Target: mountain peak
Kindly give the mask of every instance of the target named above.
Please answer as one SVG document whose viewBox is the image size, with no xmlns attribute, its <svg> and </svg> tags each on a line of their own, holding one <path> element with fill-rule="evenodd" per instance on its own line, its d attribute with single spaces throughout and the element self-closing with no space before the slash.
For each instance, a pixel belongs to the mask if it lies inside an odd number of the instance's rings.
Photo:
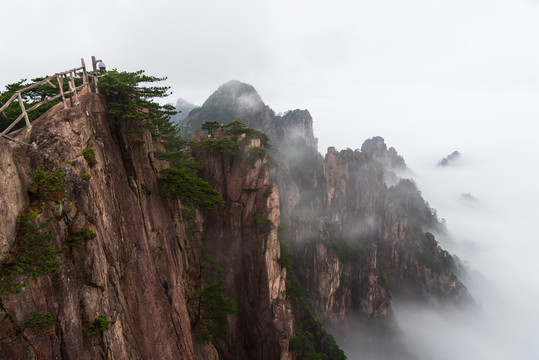
<svg viewBox="0 0 539 360">
<path fill-rule="evenodd" d="M 205 101 L 202 107 L 221 106 L 232 108 L 241 112 L 261 111 L 261 110 L 265 105 L 255 88 L 251 85 L 235 80 L 231 80 L 222 85 Z"/>
<path fill-rule="evenodd" d="M 377 136 L 373 137 L 373 138 L 365 140 L 361 148 L 361 151 L 371 154 L 374 158 L 382 162 L 384 165 L 394 169 L 399 169 L 403 170 L 407 168 L 404 160 L 396 151 L 393 147 L 388 149 L 386 144 L 384 138 Z"/>
</svg>

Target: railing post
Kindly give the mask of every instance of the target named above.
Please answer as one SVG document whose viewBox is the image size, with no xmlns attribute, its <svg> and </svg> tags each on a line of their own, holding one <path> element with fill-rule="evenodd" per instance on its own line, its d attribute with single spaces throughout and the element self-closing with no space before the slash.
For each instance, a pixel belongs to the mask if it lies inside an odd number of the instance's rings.
<svg viewBox="0 0 539 360">
<path fill-rule="evenodd" d="M 67 106 L 65 97 L 63 89 L 63 80 L 64 79 L 60 80 L 61 76 L 58 76 L 57 79 L 59 86 L 59 88 L 62 100 L 64 106 L 64 110 L 65 109 L 69 108 Z"/>
<path fill-rule="evenodd" d="M 88 86 L 88 77 L 86 68 L 84 58 L 81 58 L 81 61 L 83 73 L 83 84 Z M 90 87 L 90 91 L 91 93 L 91 89 Z"/>
<path fill-rule="evenodd" d="M 93 83 L 94 91 L 95 93 L 99 93 L 98 89 L 98 85 L 97 70 L 96 60 L 95 56 L 92 56 L 92 60 L 93 76 Z"/>
<path fill-rule="evenodd" d="M 75 105 L 79 105 L 79 101 L 78 96 L 76 89 L 76 84 L 75 84 L 73 72 L 71 72 L 70 75 L 70 79 L 71 81 L 69 83 L 70 88 L 74 96 L 75 100 Z"/>
<path fill-rule="evenodd" d="M 26 109 L 23 102 L 22 97 L 20 92 L 18 92 L 18 98 L 20 107 L 23 115 L 25 119 L 26 125 L 26 126 L 31 127 L 31 125 L 27 114 Z"/>
</svg>

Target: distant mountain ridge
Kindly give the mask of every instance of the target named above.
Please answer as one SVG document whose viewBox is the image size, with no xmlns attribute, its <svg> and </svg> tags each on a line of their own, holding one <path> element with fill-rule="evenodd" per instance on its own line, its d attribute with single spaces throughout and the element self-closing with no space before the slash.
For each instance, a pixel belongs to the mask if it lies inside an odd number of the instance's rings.
<svg viewBox="0 0 539 360">
<path fill-rule="evenodd" d="M 326 322 L 337 327 L 357 317 L 377 322 L 392 321 L 391 297 L 400 296 L 421 301 L 433 296 L 445 301 L 463 304 L 473 301 L 459 278 L 459 262 L 439 246 L 434 234 L 445 232 L 445 226 L 438 219 L 435 211 L 424 200 L 413 180 L 400 179 L 396 173 L 407 170 L 406 163 L 393 147 L 388 148 L 381 136 L 365 140 L 360 151 L 344 150 L 339 152 L 331 147 L 323 158 L 318 152 L 317 140 L 314 136 L 311 116 L 307 110 L 295 110 L 279 116 L 265 104 L 252 86 L 233 81 L 223 85 L 198 109 L 192 112 L 181 124 L 188 132 L 195 132 L 203 122 L 215 120 L 224 123 L 239 119 L 250 127 L 269 134 L 273 145 L 271 152 L 278 165 L 271 173 L 271 178 L 279 187 L 281 210 L 282 236 L 290 244 L 297 273 L 314 308 Z M 244 109 L 240 99 L 246 96 L 254 100 L 248 109 Z"/>
</svg>

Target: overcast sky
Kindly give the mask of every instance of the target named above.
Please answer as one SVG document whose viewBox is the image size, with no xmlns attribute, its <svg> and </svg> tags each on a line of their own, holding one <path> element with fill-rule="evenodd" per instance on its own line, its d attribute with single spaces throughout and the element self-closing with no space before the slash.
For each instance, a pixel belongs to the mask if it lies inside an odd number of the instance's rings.
<svg viewBox="0 0 539 360">
<path fill-rule="evenodd" d="M 528 117 L 516 130 L 537 120 L 539 96 L 539 0 L 498 0 L 322 1 L 192 0 L 176 1 L 108 0 L 104 1 L 48 0 L 3 1 L 0 5 L 2 42 L 0 56 L 3 69 L 0 73 L 0 88 L 21 78 L 30 78 L 54 73 L 78 65 L 82 56 L 89 62 L 92 54 L 102 58 L 109 68 L 124 70 L 144 69 L 151 75 L 166 76 L 174 94 L 169 101 L 180 97 L 200 105 L 221 83 L 234 79 L 253 84 L 266 103 L 277 111 L 299 108 L 308 108 L 314 117 L 321 153 L 330 145 L 357 148 L 364 139 L 378 134 L 396 142 L 404 127 L 423 126 L 441 129 L 453 124 L 457 127 L 469 126 L 474 131 L 488 122 L 497 126 L 510 114 Z"/>
<path fill-rule="evenodd" d="M 178 96 L 199 105 L 221 84 L 233 78 L 254 85 L 265 102 L 277 112 L 298 108 L 311 111 L 322 155 L 328 146 L 360 148 L 365 138 L 380 135 L 403 156 L 413 170 L 427 200 L 447 219 L 449 228 L 458 238 L 452 250 L 482 273 L 503 296 L 503 305 L 489 306 L 489 297 L 477 290 L 475 298 L 486 301 L 488 321 L 467 332 L 473 344 L 448 359 L 483 359 L 538 359 L 539 353 L 537 338 L 539 283 L 539 228 L 539 170 L 539 0 L 437 0 L 319 1 L 195 0 L 173 1 L 108 0 L 104 1 L 6 0 L 1 2 L 0 88 L 19 79 L 37 77 L 77 67 L 83 56 L 89 65 L 92 54 L 103 60 L 109 68 L 128 71 L 145 69 L 149 75 L 165 76 L 174 94 L 167 100 L 174 103 Z M 445 340 L 463 331 L 458 325 L 431 329 L 432 318 L 427 314 L 423 331 L 410 331 L 421 344 L 433 333 Z M 459 167 L 441 173 L 434 164 L 456 149 L 464 155 Z M 417 313 L 407 321 L 406 312 L 397 314 L 405 330 L 414 326 Z M 472 206 L 459 200 L 460 193 L 471 193 L 481 201 Z M 430 358 L 445 358 L 434 351 Z M 488 356 L 481 352 L 488 347 Z"/>
</svg>

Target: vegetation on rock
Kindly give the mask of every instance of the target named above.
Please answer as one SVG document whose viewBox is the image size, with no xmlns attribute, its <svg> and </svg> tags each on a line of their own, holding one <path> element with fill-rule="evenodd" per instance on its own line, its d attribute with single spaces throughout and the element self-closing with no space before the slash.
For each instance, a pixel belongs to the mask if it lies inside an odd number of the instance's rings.
<svg viewBox="0 0 539 360">
<path fill-rule="evenodd" d="M 72 234 L 68 240 L 68 244 L 70 248 L 77 247 L 82 247 L 82 246 L 85 242 L 86 241 L 94 238 L 98 235 L 97 234 L 89 228 L 85 226 L 78 233 Z"/>
<path fill-rule="evenodd" d="M 51 171 L 45 170 L 43 165 L 40 165 L 36 170 L 30 173 L 31 178 L 31 182 L 27 189 L 32 194 L 40 201 L 58 201 L 62 198 L 64 190 L 66 186 L 64 182 L 65 174 L 59 169 Z"/>
<path fill-rule="evenodd" d="M 113 70 L 107 72 L 105 76 L 99 80 L 99 92 L 106 96 L 108 113 L 118 122 L 122 122 L 132 129 L 136 129 L 137 126 L 143 126 L 150 130 L 154 138 L 161 137 L 167 150 L 177 149 L 184 141 L 180 139 L 178 126 L 170 121 L 170 116 L 177 113 L 172 105 L 160 105 L 152 99 L 168 96 L 169 87 L 151 86 L 144 86 L 140 84 L 148 84 L 162 81 L 166 79 L 145 75 L 143 70 L 132 72 L 120 72 Z"/>
<path fill-rule="evenodd" d="M 233 301 L 225 296 L 224 277 L 224 272 L 211 255 L 210 249 L 207 245 L 203 245 L 201 249 L 201 262 L 199 274 L 202 285 L 187 301 L 189 312 L 196 341 L 202 343 L 208 343 L 216 341 L 224 341 L 230 337 L 230 331 L 227 316 L 238 311 Z"/>
<path fill-rule="evenodd" d="M 40 313 L 36 311 L 33 311 L 28 319 L 24 322 L 19 324 L 20 330 L 29 329 L 38 336 L 41 336 L 48 332 L 52 327 L 54 325 L 55 321 L 54 317 L 48 312 L 44 313 Z"/>
<path fill-rule="evenodd" d="M 171 167 L 160 171 L 161 177 L 160 182 L 163 196 L 170 199 L 178 199 L 183 198 L 191 201 L 202 210 L 212 210 L 219 206 L 224 206 L 224 201 L 216 190 L 207 182 L 198 176 L 197 172 L 200 165 L 191 157 L 186 155 L 180 151 L 175 152 L 163 153 L 155 153 L 156 157 L 163 160 L 167 160 L 171 163 Z"/>
<path fill-rule="evenodd" d="M 97 161 L 96 161 L 94 149 L 91 147 L 89 147 L 84 150 L 83 150 L 82 154 L 89 166 L 92 167 L 97 164 Z"/>
<path fill-rule="evenodd" d="M 23 287 L 22 279 L 25 277 L 35 277 L 47 275 L 54 273 L 62 263 L 56 258 L 65 250 L 53 248 L 52 243 L 54 237 L 52 231 L 46 227 L 50 219 L 43 221 L 37 221 L 38 212 L 25 211 L 19 216 L 18 223 L 18 233 L 16 243 L 8 257 L 4 261 L 0 275 L 0 295 L 5 295 L 19 292 Z"/>
<path fill-rule="evenodd" d="M 346 360 L 346 356 L 336 343 L 332 335 L 326 332 L 320 322 L 316 321 L 315 315 L 308 302 L 304 297 L 303 289 L 298 281 L 292 268 L 288 247 L 282 239 L 279 239 L 280 243 L 280 265 L 287 269 L 286 291 L 288 298 L 291 300 L 294 317 L 294 336 L 290 343 L 290 350 L 294 352 L 297 360 Z"/>
<path fill-rule="evenodd" d="M 101 335 L 108 329 L 110 325 L 110 321 L 108 319 L 107 315 L 99 315 L 93 322 L 87 326 L 86 331 L 86 335 L 89 337 L 93 337 Z"/>
</svg>

